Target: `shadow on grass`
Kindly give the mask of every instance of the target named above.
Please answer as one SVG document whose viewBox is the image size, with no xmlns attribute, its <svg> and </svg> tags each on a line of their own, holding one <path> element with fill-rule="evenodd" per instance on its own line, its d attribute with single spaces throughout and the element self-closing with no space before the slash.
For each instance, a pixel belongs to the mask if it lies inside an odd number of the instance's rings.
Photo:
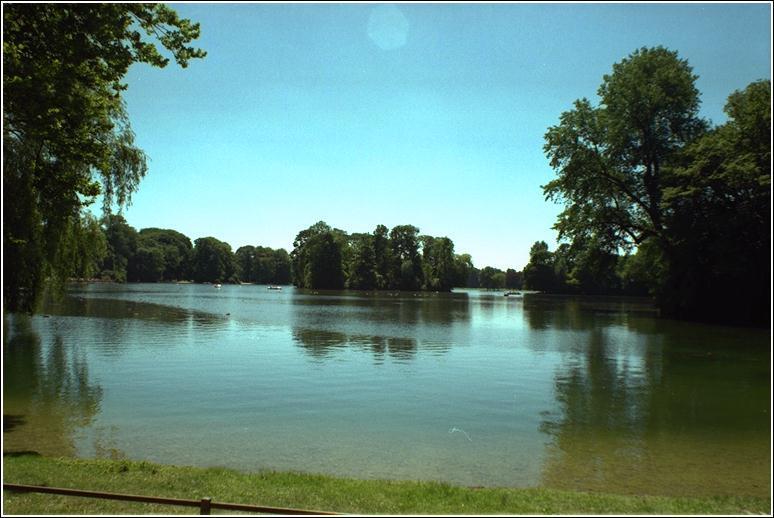
<svg viewBox="0 0 774 518">
<path fill-rule="evenodd" d="M 3 414 L 3 432 L 9 432 L 22 425 L 25 424 L 26 421 L 23 416 L 17 415 Z"/>
<path fill-rule="evenodd" d="M 3 451 L 3 457 L 12 457 L 33 456 L 41 456 L 40 452 L 29 450 L 21 450 L 17 451 Z"/>
</svg>

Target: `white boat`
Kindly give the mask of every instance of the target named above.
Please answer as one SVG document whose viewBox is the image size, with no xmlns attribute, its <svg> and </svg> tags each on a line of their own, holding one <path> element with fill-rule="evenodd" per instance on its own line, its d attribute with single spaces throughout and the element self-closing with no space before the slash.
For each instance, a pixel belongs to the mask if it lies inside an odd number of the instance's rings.
<svg viewBox="0 0 774 518">
<path fill-rule="evenodd" d="M 267 288 L 267 289 L 272 290 L 282 290 L 282 288 L 281 286 L 269 285 Z"/>
<path fill-rule="evenodd" d="M 213 285 L 214 288 L 219 289 L 223 286 L 222 285 L 217 283 Z"/>
</svg>

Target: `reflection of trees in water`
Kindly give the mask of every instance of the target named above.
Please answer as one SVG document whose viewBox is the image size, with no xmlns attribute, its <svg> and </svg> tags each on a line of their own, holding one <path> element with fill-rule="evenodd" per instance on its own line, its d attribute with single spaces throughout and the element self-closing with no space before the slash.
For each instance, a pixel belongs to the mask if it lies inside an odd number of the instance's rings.
<svg viewBox="0 0 774 518">
<path fill-rule="evenodd" d="M 51 315 L 119 319 L 133 319 L 145 321 L 154 321 L 172 324 L 186 324 L 192 319 L 198 323 L 205 324 L 217 324 L 225 321 L 224 317 L 220 315 L 160 304 L 131 300 L 74 296 L 67 296 L 57 300 L 47 301 L 42 311 Z"/>
<path fill-rule="evenodd" d="M 545 468 L 544 481 L 548 486 L 592 489 L 608 489 L 616 487 L 622 462 L 621 455 L 626 455 L 629 468 L 637 469 L 636 463 L 642 452 L 642 433 L 645 429 L 647 385 L 638 375 L 635 359 L 624 357 L 620 363 L 610 356 L 604 331 L 597 329 L 589 332 L 585 352 L 572 351 L 564 361 L 565 368 L 556 375 L 555 384 L 556 398 L 562 410 L 558 416 L 546 415 L 541 429 L 553 437 L 552 455 Z"/>
<path fill-rule="evenodd" d="M 378 362 L 386 356 L 398 360 L 409 360 L 415 357 L 418 348 L 424 347 L 436 353 L 446 352 L 454 342 L 450 335 L 453 324 L 470 320 L 469 300 L 467 294 L 412 292 L 344 292 L 320 291 L 298 290 L 298 295 L 292 300 L 293 339 L 313 357 L 322 358 L 343 347 L 352 347 L 372 352 Z"/>
<path fill-rule="evenodd" d="M 469 300 L 467 293 L 401 292 L 374 292 L 307 290 L 295 290 L 292 302 L 296 313 L 305 315 L 319 312 L 322 307 L 329 314 L 350 314 L 366 322 L 382 322 L 403 324 L 432 323 L 449 324 L 447 323 L 470 321 Z"/>
<path fill-rule="evenodd" d="M 164 333 L 153 333 L 154 326 L 170 326 L 173 332 L 177 333 L 179 328 L 184 327 L 188 333 L 205 330 L 216 330 L 229 322 L 228 316 L 160 304 L 131 300 L 73 296 L 66 296 L 60 299 L 46 301 L 42 311 L 47 316 L 56 316 L 78 317 L 78 332 L 90 341 L 102 344 L 96 350 L 99 354 L 111 357 L 117 356 L 139 341 L 144 345 L 153 345 L 163 347 L 175 342 L 167 339 Z"/>
<path fill-rule="evenodd" d="M 385 355 L 397 360 L 410 360 L 415 356 L 417 349 L 417 341 L 409 338 L 360 335 L 347 335 L 343 333 L 316 329 L 293 328 L 293 339 L 299 345 L 311 356 L 317 359 L 322 359 L 330 355 L 335 351 L 349 346 L 364 350 L 370 351 L 378 362 L 382 361 Z"/>
<path fill-rule="evenodd" d="M 6 329 L 4 345 L 3 383 L 4 389 L 4 449 L 10 451 L 28 450 L 47 455 L 75 455 L 73 434 L 77 428 L 88 425 L 97 413 L 102 396 L 102 388 L 90 381 L 87 363 L 77 350 L 64 344 L 61 336 L 55 336 L 46 348 L 32 327 L 29 317 L 17 315 L 6 316 L 11 322 L 3 322 Z"/>
<path fill-rule="evenodd" d="M 542 294 L 525 294 L 523 298 L 524 317 L 531 329 L 590 330 L 600 326 L 623 325 L 630 328 L 645 323 L 652 323 L 656 314 L 655 307 L 649 299 L 632 297 L 578 296 L 546 295 Z"/>
<path fill-rule="evenodd" d="M 555 393 L 559 408 L 558 414 L 544 413 L 541 430 L 550 436 L 549 456 L 544 466 L 543 483 L 548 487 L 630 493 L 675 494 L 740 494 L 765 495 L 768 487 L 768 423 L 765 410 L 768 406 L 768 381 L 762 381 L 767 365 L 748 357 L 714 357 L 724 349 L 711 346 L 712 329 L 706 328 L 703 342 L 709 349 L 696 350 L 684 347 L 680 334 L 641 335 L 637 344 L 621 344 L 622 339 L 638 340 L 634 333 L 620 334 L 600 326 L 584 333 L 586 346 L 566 348 L 560 369 L 555 376 Z"/>
<path fill-rule="evenodd" d="M 311 329 L 293 328 L 293 338 L 298 344 L 302 345 L 311 356 L 317 358 L 323 358 L 329 355 L 333 350 L 342 348 L 346 346 L 348 341 L 346 334 L 335 332 L 316 329 Z"/>
</svg>

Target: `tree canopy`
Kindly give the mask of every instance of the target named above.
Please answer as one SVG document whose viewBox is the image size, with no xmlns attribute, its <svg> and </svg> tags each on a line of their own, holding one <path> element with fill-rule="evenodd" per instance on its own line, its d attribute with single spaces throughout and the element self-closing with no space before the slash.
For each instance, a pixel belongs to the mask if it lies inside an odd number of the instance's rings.
<svg viewBox="0 0 774 518">
<path fill-rule="evenodd" d="M 348 234 L 342 230 L 331 228 L 327 223 L 320 221 L 297 234 L 291 254 L 293 283 L 300 288 L 346 288 L 363 290 L 380 289 L 416 291 L 420 290 L 449 291 L 454 287 L 479 287 L 479 270 L 474 267 L 470 254 L 455 255 L 453 241 L 447 237 L 437 237 L 419 234 L 419 228 L 412 225 L 398 225 L 389 230 L 383 225 L 377 225 L 373 232 Z M 495 273 L 499 273 L 495 283 L 488 287 L 503 287 L 505 283 L 505 272 L 490 268 Z"/>
<path fill-rule="evenodd" d="M 700 134 L 707 124 L 698 117 L 699 93 L 694 84 L 696 78 L 687 62 L 663 47 L 640 49 L 614 66 L 612 74 L 605 75 L 598 91 L 600 106 L 594 107 L 588 99 L 576 100 L 573 110 L 561 114 L 559 124 L 548 129 L 544 148 L 558 177 L 543 187 L 547 198 L 566 203 L 555 227 L 560 238 L 595 238 L 609 247 L 638 245 L 648 238 L 656 238 L 667 247 L 670 237 L 665 231 L 662 198 L 676 153 Z"/>
<path fill-rule="evenodd" d="M 647 255 L 651 271 L 644 275 L 664 314 L 681 317 L 746 321 L 762 321 L 763 291 L 768 291 L 770 227 L 770 81 L 759 81 L 730 96 L 725 109 L 730 121 L 714 129 L 698 116 L 699 94 L 691 67 L 673 51 L 658 47 L 640 49 L 613 66 L 612 74 L 605 75 L 598 91 L 600 105 L 595 107 L 587 98 L 575 101 L 573 109 L 561 114 L 559 124 L 547 130 L 544 149 L 558 176 L 543 187 L 546 198 L 565 204 L 555 226 L 560 240 L 569 241 L 555 265 L 570 285 L 604 287 L 616 283 L 613 271 L 626 276 L 643 269 L 638 266 Z M 642 252 L 643 258 L 627 265 L 617 260 L 619 250 Z M 526 285 L 534 284 L 538 265 L 532 260 L 523 274 Z M 755 292 L 753 296 L 744 296 L 744 290 Z"/>
<path fill-rule="evenodd" d="M 205 52 L 188 45 L 199 36 L 199 25 L 178 17 L 173 10 L 162 4 L 9 4 L 4 7 L 3 32 L 4 131 L 3 135 L 4 163 L 3 184 L 5 193 L 14 195 L 4 206 L 5 306 L 12 311 L 32 311 L 46 278 L 71 275 L 60 249 L 69 244 L 64 238 L 79 221 L 81 209 L 102 194 L 104 207 L 108 213 L 113 204 L 124 207 L 147 171 L 146 155 L 134 143 L 134 137 L 120 96 L 126 85 L 121 82 L 131 64 L 140 62 L 164 68 L 170 59 L 161 55 L 156 42 L 170 53 L 178 64 L 185 67 L 191 59 L 204 57 Z"/>
</svg>

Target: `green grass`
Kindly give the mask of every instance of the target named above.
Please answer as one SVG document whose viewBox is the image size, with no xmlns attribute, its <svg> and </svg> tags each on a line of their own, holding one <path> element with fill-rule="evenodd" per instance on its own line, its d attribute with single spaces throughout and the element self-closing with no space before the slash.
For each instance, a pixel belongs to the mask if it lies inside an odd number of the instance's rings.
<svg viewBox="0 0 774 518">
<path fill-rule="evenodd" d="M 211 497 L 213 501 L 360 514 L 709 514 L 769 514 L 771 507 L 770 499 L 747 497 L 683 498 L 650 496 L 631 496 L 563 491 L 539 488 L 531 489 L 496 488 L 476 489 L 431 482 L 360 480 L 286 472 L 243 473 L 229 469 L 181 467 L 120 460 L 87 460 L 21 455 L 3 457 L 3 482 L 188 499 Z M 3 514 L 198 514 L 198 509 L 111 501 L 87 498 L 3 491 Z"/>
</svg>

